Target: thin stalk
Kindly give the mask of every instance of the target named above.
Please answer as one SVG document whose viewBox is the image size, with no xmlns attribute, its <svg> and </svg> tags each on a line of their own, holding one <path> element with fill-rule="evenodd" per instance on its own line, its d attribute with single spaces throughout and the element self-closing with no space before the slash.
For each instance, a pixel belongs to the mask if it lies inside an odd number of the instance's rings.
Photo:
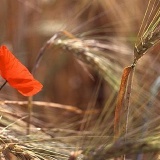
<svg viewBox="0 0 160 160">
<path fill-rule="evenodd" d="M 30 126 L 31 122 L 32 110 L 33 106 L 32 101 L 33 97 L 32 96 L 28 98 L 28 114 L 27 123 L 27 127 L 26 134 L 29 135 L 30 133 Z"/>
<path fill-rule="evenodd" d="M 1 87 L 0 85 L 0 91 L 1 91 L 3 87 L 7 84 L 7 80 L 5 80 L 5 81 L 2 85 Z"/>
</svg>

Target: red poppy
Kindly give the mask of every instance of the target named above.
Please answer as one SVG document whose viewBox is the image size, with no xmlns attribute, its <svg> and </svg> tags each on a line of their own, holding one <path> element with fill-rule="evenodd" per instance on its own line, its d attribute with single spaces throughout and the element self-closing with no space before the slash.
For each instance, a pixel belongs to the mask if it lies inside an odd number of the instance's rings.
<svg viewBox="0 0 160 160">
<path fill-rule="evenodd" d="M 34 78 L 32 75 L 24 65 L 8 50 L 6 46 L 1 46 L 0 49 L 0 73 L 3 78 L 6 79 L 11 86 L 19 91 L 22 95 L 27 96 L 32 96 L 38 92 L 42 89 L 42 84 L 36 80 Z"/>
</svg>

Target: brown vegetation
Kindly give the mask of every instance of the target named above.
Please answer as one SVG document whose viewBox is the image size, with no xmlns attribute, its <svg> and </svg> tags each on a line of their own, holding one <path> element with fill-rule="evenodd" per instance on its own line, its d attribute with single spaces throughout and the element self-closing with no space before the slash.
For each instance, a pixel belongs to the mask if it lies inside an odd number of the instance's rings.
<svg viewBox="0 0 160 160">
<path fill-rule="evenodd" d="M 1 91 L 1 117 L 0 122 L 1 128 L 0 145 L 0 149 L 2 153 L 1 159 L 13 160 L 17 157 L 22 160 L 37 159 L 72 160 L 78 159 L 91 160 L 104 160 L 119 157 L 136 160 L 158 160 L 159 142 L 160 138 L 159 133 L 159 82 L 158 78 L 160 74 L 159 68 L 160 12 L 160 2 L 157 0 L 144 1 L 140 0 L 92 0 L 94 1 L 84 0 L 79 1 L 71 0 L 33 0 L 1 0 L 0 11 L 0 43 L 8 46 L 13 52 L 30 70 L 34 75 L 44 86 L 43 90 L 29 101 L 20 95 L 7 84 Z M 118 94 L 122 72 L 125 66 L 131 66 L 126 75 L 122 78 L 121 89 Z M 129 78 L 132 69 L 135 69 L 133 79 Z M 117 111 L 115 123 L 114 122 L 115 109 L 117 107 Z M 115 138 L 114 128 L 118 130 Z M 1 85 L 5 81 L 1 78 Z"/>
</svg>

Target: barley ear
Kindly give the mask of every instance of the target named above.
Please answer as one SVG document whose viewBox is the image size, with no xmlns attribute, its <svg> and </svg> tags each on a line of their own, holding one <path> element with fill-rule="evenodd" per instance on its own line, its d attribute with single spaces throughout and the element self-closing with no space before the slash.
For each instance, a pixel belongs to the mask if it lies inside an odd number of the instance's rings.
<svg viewBox="0 0 160 160">
<path fill-rule="evenodd" d="M 134 61 L 138 61 L 138 59 L 142 57 L 148 50 L 160 41 L 160 8 L 155 15 L 153 19 L 147 28 L 148 29 L 145 29 L 144 33 L 141 35 L 140 40 L 138 43 L 139 44 L 135 44 L 134 53 Z"/>
</svg>

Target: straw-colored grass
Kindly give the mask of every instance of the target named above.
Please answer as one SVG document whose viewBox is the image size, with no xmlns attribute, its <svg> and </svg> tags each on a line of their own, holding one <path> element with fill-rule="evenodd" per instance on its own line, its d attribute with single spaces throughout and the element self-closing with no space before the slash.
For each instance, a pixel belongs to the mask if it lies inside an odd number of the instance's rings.
<svg viewBox="0 0 160 160">
<path fill-rule="evenodd" d="M 85 110 L 70 105 L 66 105 L 55 103 L 31 100 L 32 108 L 28 114 L 23 109 L 19 109 L 19 106 L 27 106 L 29 101 L 24 101 L 2 100 L 0 104 L 1 106 L 1 115 L 0 119 L 1 129 L 0 144 L 1 160 L 13 160 L 17 159 L 24 160 L 109 160 L 119 157 L 141 160 L 135 157 L 141 153 L 151 153 L 160 151 L 159 122 L 159 116 L 156 116 L 152 119 L 148 119 L 147 114 L 143 113 L 143 109 L 152 115 L 156 115 L 147 108 L 149 103 L 155 99 L 159 102 L 156 98 L 158 90 L 155 95 L 150 97 L 150 92 L 145 90 L 145 81 L 143 87 L 139 86 L 139 81 L 144 79 L 139 80 L 136 76 L 133 81 L 133 73 L 139 72 L 139 76 L 147 75 L 142 67 L 141 72 L 136 70 L 139 64 L 139 59 L 147 52 L 148 52 L 159 44 L 160 36 L 160 17 L 159 1 L 154 0 L 150 0 L 146 10 L 145 17 L 140 28 L 140 32 L 137 36 L 137 42 L 132 50 L 131 44 L 124 42 L 122 35 L 127 35 L 121 27 L 128 23 L 127 28 L 131 27 L 130 19 L 125 19 L 127 7 L 125 11 L 123 6 L 134 3 L 123 0 L 124 4 L 114 1 L 101 1 L 91 2 L 84 0 L 79 4 L 83 9 L 76 16 L 76 18 L 81 17 L 84 11 L 89 18 L 88 24 L 97 20 L 105 20 L 100 17 L 106 14 L 96 15 L 96 6 L 99 5 L 101 9 L 109 6 L 111 9 L 108 18 L 112 15 L 114 21 L 110 20 L 111 24 L 109 28 L 98 27 L 88 31 L 80 33 L 80 28 L 86 27 L 87 23 L 80 24 L 70 32 L 65 30 L 56 32 L 42 47 L 38 55 L 33 71 L 34 75 L 40 65 L 42 59 L 46 54 L 48 49 L 56 47 L 65 54 L 70 54 L 75 58 L 75 62 L 79 64 L 83 71 L 89 74 L 89 67 L 94 70 L 99 77 L 98 85 L 95 88 L 95 92 Z M 110 92 L 106 99 L 106 103 L 100 109 L 94 108 L 98 95 L 101 84 L 106 84 Z M 58 123 L 58 119 L 55 125 L 48 121 L 47 116 L 43 113 L 36 113 L 37 107 L 41 108 L 49 109 L 50 115 L 53 121 L 58 118 L 65 123 Z M 120 79 L 122 71 L 125 65 L 131 65 L 125 69 L 122 78 L 120 87 Z M 127 21 L 117 22 L 118 16 L 119 16 Z M 37 117 L 44 117 L 45 123 Z M 102 35 L 102 33 L 111 34 L 107 37 Z M 132 15 L 133 10 L 128 10 L 129 15 Z M 112 27 L 117 25 L 118 30 Z M 29 130 L 28 135 L 26 135 L 26 130 Z M 86 9 L 92 7 L 91 11 Z M 131 38 L 126 37 L 126 41 Z M 29 115 L 30 119 L 26 120 Z M 149 18 L 146 18 L 149 13 Z M 116 113 L 114 118 L 115 109 Z"/>
</svg>

